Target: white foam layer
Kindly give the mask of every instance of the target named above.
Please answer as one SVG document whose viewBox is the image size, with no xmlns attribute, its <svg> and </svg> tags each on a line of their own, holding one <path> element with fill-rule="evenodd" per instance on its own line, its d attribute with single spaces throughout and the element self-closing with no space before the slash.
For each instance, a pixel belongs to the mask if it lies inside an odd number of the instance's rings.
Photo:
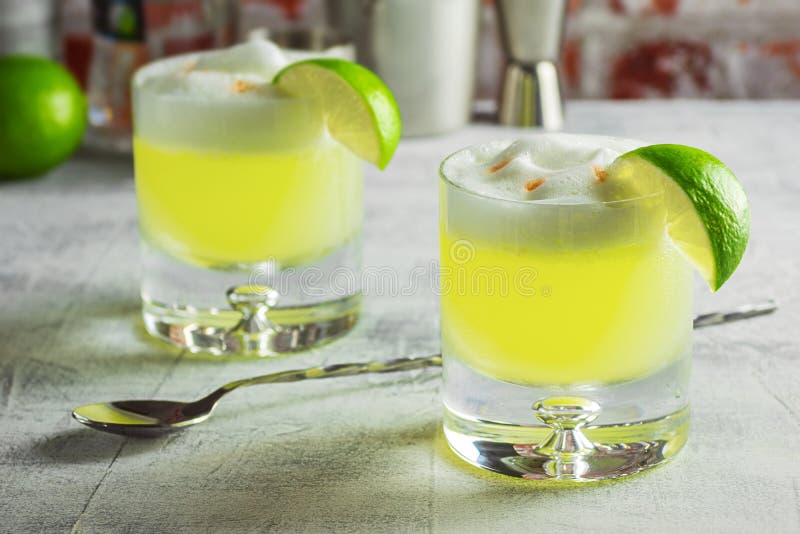
<svg viewBox="0 0 800 534">
<path fill-rule="evenodd" d="M 137 74 L 136 83 L 138 87 L 152 94 L 163 96 L 170 96 L 218 101 L 252 99 L 274 94 L 270 83 L 277 72 L 290 63 L 284 52 L 275 44 L 262 39 L 256 39 L 227 49 L 180 56 L 151 64 L 143 69 Z M 247 90 L 235 91 L 236 82 L 242 82 Z"/>
<path fill-rule="evenodd" d="M 308 99 L 289 97 L 270 82 L 279 71 L 289 64 L 313 57 L 337 57 L 342 55 L 341 46 L 318 52 L 305 52 L 286 50 L 263 38 L 255 38 L 245 43 L 225 49 L 181 55 L 160 60 L 147 65 L 138 71 L 134 78 L 134 128 L 136 136 L 159 144 L 205 149 L 252 151 L 284 150 L 305 147 L 325 137 L 322 113 L 317 103 Z"/>
<path fill-rule="evenodd" d="M 606 195 L 602 183 L 598 182 L 596 169 L 605 169 L 617 156 L 644 145 L 637 141 L 612 137 L 564 134 L 543 134 L 527 138 L 510 141 L 499 141 L 468 148 L 456 153 L 446 161 L 443 170 L 449 180 L 469 190 L 491 197 L 514 200 L 539 201 L 562 203 L 590 203 L 603 201 Z"/>
<path fill-rule="evenodd" d="M 274 43 L 261 37 L 255 37 L 245 43 L 225 49 L 183 55 L 155 62 L 141 69 L 136 76 L 136 86 L 156 95 L 205 99 L 218 101 L 233 100 L 238 101 L 280 94 L 272 86 L 271 81 L 278 72 L 289 64 L 314 57 L 339 57 L 347 52 L 336 46 L 324 51 L 310 52 L 283 49 Z M 232 89 L 237 82 L 244 82 L 247 90 L 237 91 Z"/>
<path fill-rule="evenodd" d="M 618 156 L 644 144 L 635 140 L 597 136 L 560 134 L 541 134 L 514 141 L 498 141 L 466 148 L 447 159 L 442 168 L 445 179 L 454 184 L 444 188 L 442 200 L 442 227 L 451 240 L 465 239 L 480 247 L 498 247 L 508 251 L 521 250 L 549 251 L 570 254 L 576 250 L 602 247 L 660 244 L 665 237 L 665 212 L 661 195 L 626 194 L 609 179 L 599 182 L 592 165 L 604 170 Z M 540 179 L 545 180 L 531 192 L 526 189 L 525 184 Z"/>
</svg>

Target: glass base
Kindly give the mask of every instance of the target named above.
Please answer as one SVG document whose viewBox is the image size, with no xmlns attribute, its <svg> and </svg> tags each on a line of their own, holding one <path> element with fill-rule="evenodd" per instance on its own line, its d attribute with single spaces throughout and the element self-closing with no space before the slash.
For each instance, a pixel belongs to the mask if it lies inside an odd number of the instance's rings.
<svg viewBox="0 0 800 534">
<path fill-rule="evenodd" d="M 587 482 L 611 479 L 638 473 L 668 461 L 684 446 L 688 435 L 689 409 L 687 407 L 659 419 L 623 424 L 588 426 L 577 429 L 560 429 L 546 426 L 530 427 L 492 423 L 478 420 L 470 420 L 446 409 L 444 420 L 444 432 L 451 449 L 463 459 L 475 466 L 505 475 L 532 480 L 541 480 Z"/>
<path fill-rule="evenodd" d="M 180 308 L 165 306 L 155 302 L 143 301 L 143 317 L 146 329 L 151 335 L 192 352 L 205 352 L 217 355 L 276 356 L 307 349 L 331 341 L 349 331 L 356 324 L 360 310 L 361 294 L 356 294 L 340 299 L 312 305 L 286 308 L 271 308 L 267 317 L 272 326 L 263 331 L 251 332 L 237 327 L 242 319 L 242 314 L 234 310 Z"/>
<path fill-rule="evenodd" d="M 681 449 L 687 438 L 689 421 L 687 392 L 691 363 L 689 347 L 672 362 L 647 375 L 634 379 L 610 383 L 562 385 L 520 385 L 497 380 L 474 370 L 446 352 L 443 359 L 444 383 L 444 431 L 450 446 L 458 455 L 473 465 L 506 475 L 529 479 L 584 482 L 615 478 L 640 472 L 669 460 Z"/>
</svg>

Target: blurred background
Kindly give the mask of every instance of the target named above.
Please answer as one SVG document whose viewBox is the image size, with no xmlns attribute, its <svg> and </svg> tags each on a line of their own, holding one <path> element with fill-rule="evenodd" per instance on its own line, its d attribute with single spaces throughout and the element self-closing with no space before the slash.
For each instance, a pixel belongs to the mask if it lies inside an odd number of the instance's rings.
<svg viewBox="0 0 800 534">
<path fill-rule="evenodd" d="M 0 56 L 24 52 L 52 58 L 66 66 L 87 94 L 89 122 L 85 143 L 116 151 L 128 152 L 131 115 L 128 86 L 131 73 L 145 62 L 163 56 L 227 46 L 258 32 L 297 48 L 322 48 L 344 39 L 354 43 L 356 59 L 377 70 L 397 94 L 408 135 L 427 135 L 453 130 L 478 116 L 491 119 L 497 111 L 509 47 L 504 45 L 507 33 L 540 34 L 546 9 L 541 0 L 531 0 L 528 6 L 539 5 L 520 28 L 504 27 L 494 0 L 101 0 L 0 0 Z M 558 92 L 567 99 L 724 98 L 796 98 L 800 96 L 800 2 L 792 0 L 546 0 L 562 14 L 549 22 L 557 52 Z M 508 0 L 506 11 L 519 8 L 520 1 Z M 455 109 L 447 116 L 441 112 L 448 105 Z M 294 34 L 304 38 L 287 41 Z"/>
<path fill-rule="evenodd" d="M 568 94 L 575 97 L 624 99 L 685 97 L 722 98 L 795 98 L 800 96 L 800 3 L 796 0 L 573 0 L 568 3 L 568 19 L 562 55 L 563 73 Z"/>
</svg>

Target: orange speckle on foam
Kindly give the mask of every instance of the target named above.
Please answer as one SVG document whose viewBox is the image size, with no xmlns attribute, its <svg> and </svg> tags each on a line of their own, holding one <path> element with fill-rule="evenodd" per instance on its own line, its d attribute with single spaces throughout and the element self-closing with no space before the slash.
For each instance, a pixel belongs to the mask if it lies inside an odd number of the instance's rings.
<svg viewBox="0 0 800 534">
<path fill-rule="evenodd" d="M 594 173 L 595 177 L 595 183 L 602 183 L 606 180 L 608 173 L 607 171 L 602 169 L 595 165 L 592 165 L 592 169 Z"/>
<path fill-rule="evenodd" d="M 524 188 L 526 192 L 531 192 L 535 190 L 543 184 L 545 183 L 545 178 L 540 177 L 535 179 L 530 180 L 524 184 Z"/>
<path fill-rule="evenodd" d="M 185 76 L 189 74 L 196 66 L 197 64 L 197 60 L 190 60 L 185 63 L 181 69 L 179 73 L 181 76 Z"/>
<path fill-rule="evenodd" d="M 510 158 L 502 161 L 491 166 L 487 169 L 487 174 L 492 174 L 500 170 L 510 163 L 511 159 Z"/>
<path fill-rule="evenodd" d="M 243 80 L 237 80 L 231 84 L 230 91 L 235 94 L 241 94 L 255 89 L 255 85 L 254 85 Z"/>
</svg>

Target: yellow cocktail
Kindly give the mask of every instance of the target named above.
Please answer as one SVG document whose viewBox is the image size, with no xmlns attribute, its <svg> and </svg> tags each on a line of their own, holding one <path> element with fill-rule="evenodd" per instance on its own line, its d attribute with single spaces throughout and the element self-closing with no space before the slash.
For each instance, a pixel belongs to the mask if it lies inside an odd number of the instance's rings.
<svg viewBox="0 0 800 534">
<path fill-rule="evenodd" d="M 609 138 L 549 134 L 523 141 L 491 143 L 464 149 L 445 160 L 441 168 L 440 193 L 441 320 L 444 373 L 445 433 L 452 448 L 463 458 L 480 467 L 527 478 L 586 479 L 622 476 L 661 462 L 679 450 L 686 438 L 687 389 L 691 347 L 692 268 L 666 234 L 667 208 L 663 191 L 629 195 L 606 181 L 605 169 L 617 156 L 638 146 L 635 142 Z M 579 432 L 574 430 L 590 423 L 596 425 Z"/>
<path fill-rule="evenodd" d="M 683 257 L 661 232 L 636 237 L 631 243 L 608 244 L 600 234 L 597 246 L 555 246 L 550 248 L 522 243 L 470 241 L 474 255 L 468 262 L 453 255 L 469 236 L 458 230 L 457 223 L 441 232 L 441 255 L 444 281 L 453 285 L 442 297 L 442 336 L 449 355 L 482 373 L 500 380 L 521 384 L 569 385 L 574 384 L 607 384 L 640 378 L 666 367 L 684 355 L 690 344 L 691 290 L 692 273 Z M 462 288 L 457 287 L 459 276 L 464 282 Z M 555 212 L 562 208 L 544 207 Z"/>
<path fill-rule="evenodd" d="M 150 244 L 171 255 L 196 264 L 219 267 L 273 261 L 284 267 L 303 265 L 323 257 L 357 236 L 361 228 L 363 205 L 361 162 L 338 143 L 323 136 L 307 146 L 289 150 L 259 150 L 247 151 L 198 149 L 190 146 L 170 145 L 141 138 L 134 139 L 140 226 L 143 238 Z"/>
</svg>

